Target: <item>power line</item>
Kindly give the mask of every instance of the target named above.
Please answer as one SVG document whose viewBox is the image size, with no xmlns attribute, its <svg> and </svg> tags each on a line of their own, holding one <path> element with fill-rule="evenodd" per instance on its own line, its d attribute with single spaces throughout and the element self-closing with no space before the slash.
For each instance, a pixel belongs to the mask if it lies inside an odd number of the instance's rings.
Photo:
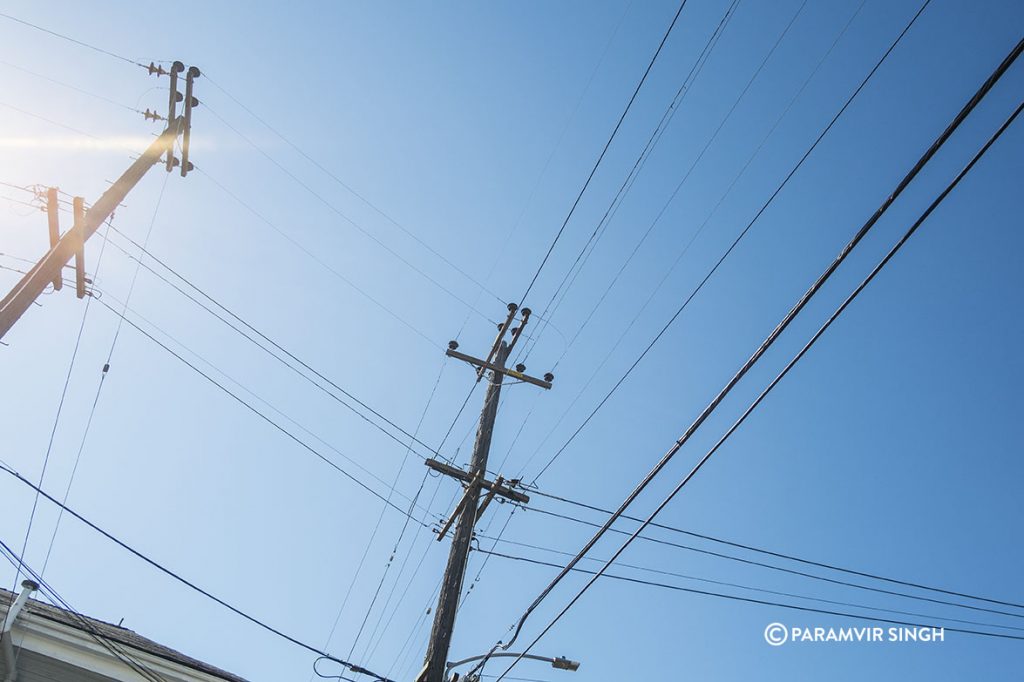
<svg viewBox="0 0 1024 682">
<path fill-rule="evenodd" d="M 271 125 L 222 86 L 206 75 L 206 80 L 256 120 L 263 125 L 305 159 L 387 221 L 396 227 L 450 267 L 486 293 L 502 303 L 505 303 L 498 295 L 488 289 L 485 284 L 479 281 L 399 222 L 348 184 Z"/>
<path fill-rule="evenodd" d="M 262 412 L 175 351 L 148 332 L 128 317 L 124 316 L 103 300 L 98 301 L 113 313 L 123 318 L 134 329 L 181 362 L 278 431 L 324 462 L 363 489 L 382 501 L 388 506 L 405 516 L 409 516 L 408 512 L 395 504 L 331 460 L 287 429 L 271 419 Z M 413 519 L 419 524 L 419 520 Z"/>
<path fill-rule="evenodd" d="M 122 315 L 118 321 L 105 364 L 103 366 L 101 373 L 74 461 L 73 467 L 64 492 L 64 502 L 68 498 L 75 479 L 102 390 L 122 326 L 124 315 L 127 311 L 128 305 L 135 288 L 141 264 L 137 264 L 130 283 L 129 288 L 123 303 Z M 147 245 L 156 222 L 170 175 L 166 174 L 164 178 L 156 203 L 145 239 Z M 62 509 L 58 514 L 39 575 L 45 574 L 63 515 Z M 109 240 L 104 239 L 99 256 L 101 261 Z M 107 230 L 111 230 L 111 221 L 107 221 Z M 86 303 L 87 308 L 91 301 L 91 295 Z M 96 267 L 98 272 L 99 260 Z"/>
<path fill-rule="evenodd" d="M 715 444 L 697 463 L 641 525 L 550 622 L 525 650 L 529 651 L 536 643 L 579 599 L 588 589 L 670 502 L 676 495 L 757 407 L 809 350 L 831 325 L 906 243 L 920 226 L 953 190 L 1013 122 L 1024 108 L 1024 100 L 936 198 L 932 202 L 904 234 L 793 358 Z M 1024 49 L 1023 38 L 979 90 L 899 185 L 891 196 L 858 233 L 860 237 L 896 198 L 920 169 L 1000 78 Z M 685 435 L 668 453 L 674 454 L 685 440 Z M 855 245 L 856 237 L 840 254 L 847 254 Z M 510 671 L 521 656 L 508 667 Z M 589 543 L 582 553 L 586 552 L 593 543 Z M 595 536 L 595 541 L 601 534 L 600 530 Z"/>
<path fill-rule="evenodd" d="M 843 567 L 839 565 L 802 558 L 797 556 L 720 538 L 652 521 L 650 526 L 656 528 L 756 553 L 797 562 L 802 564 L 914 588 L 996 604 L 1024 609 L 1024 604 L 984 597 L 962 592 L 935 587 L 923 584 Z M 529 493 L 605 514 L 613 514 L 612 510 L 532 489 Z M 564 515 L 557 516 L 587 525 L 600 526 L 587 521 Z M 640 523 L 645 519 L 623 513 L 620 518 Z M 533 506 L 530 510 L 546 514 L 546 511 Z"/>
<path fill-rule="evenodd" d="M 544 307 L 544 316 L 553 317 L 558 308 L 603 235 L 612 219 L 631 190 L 635 181 L 681 105 L 684 98 L 691 90 L 692 84 L 700 74 L 734 14 L 741 0 L 733 0 L 708 40 L 651 134 L 647 142 L 589 237 Z M 548 325 L 543 325 L 530 349 L 535 348 L 541 334 Z M 773 52 L 786 32 L 782 33 L 769 55 Z M 805 0 L 792 20 L 801 12 L 806 4 Z M 525 362 L 530 350 L 522 354 Z"/>
<path fill-rule="evenodd" d="M 987 607 L 977 606 L 941 599 L 911 594 L 819 575 L 712 550 L 706 549 L 640 534 L 638 538 L 651 543 L 735 562 L 839 586 L 845 587 L 945 606 L 955 607 L 1014 618 L 1024 618 L 1024 614 L 1015 613 Z M 534 508 L 532 510 L 548 516 L 570 520 L 592 527 L 600 527 L 600 525 L 551 512 Z M 608 531 L 620 535 L 631 536 L 632 532 L 619 529 L 613 527 Z"/>
<path fill-rule="evenodd" d="M 442 345 L 404 318 L 340 272 L 326 261 L 267 218 L 250 204 L 242 199 L 215 178 L 207 171 L 197 166 L 193 169 L 205 177 L 221 191 L 269 227 L 332 275 L 343 282 L 401 324 L 425 341 L 433 348 L 437 348 Z"/>
<path fill-rule="evenodd" d="M 39 476 L 39 486 L 43 485 L 52 453 L 56 435 L 59 425 L 73 372 L 80 348 L 93 297 L 89 296 L 86 302 L 75 340 L 72 353 L 58 403 Z M 21 557 L 26 555 L 40 496 L 37 493 L 34 497 L 21 550 Z M 97 258 L 97 273 L 102 262 L 105 249 L 105 242 Z M 20 569 L 15 571 L 13 592 L 20 574 Z"/>
<path fill-rule="evenodd" d="M 408 517 L 403 524 L 376 588 L 372 599 L 367 608 L 349 653 L 350 659 L 353 654 L 386 579 L 389 571 L 397 554 L 408 527 Z M 444 369 L 447 364 L 447 356 L 445 356 L 423 411 L 417 424 L 416 433 L 418 434 L 435 395 Z M 373 531 L 364 551 L 360 566 L 363 564 L 383 519 L 384 510 L 383 507 Z M 393 493 L 407 462 L 407 457 L 411 449 L 407 449 L 406 454 L 392 482 L 391 489 L 389 496 Z M 340 618 L 345 605 L 358 576 L 357 569 L 343 603 L 335 620 L 335 626 Z M 419 497 L 427 480 L 428 470 L 425 470 L 418 490 L 413 498 L 415 502 Z M 392 595 L 397 582 L 397 577 L 392 589 Z M 405 558 L 407 559 L 411 551 L 411 547 Z M 413 504 L 410 508 L 410 519 Z M 370 646 L 367 642 L 367 651 Z M 373 634 L 369 637 L 372 641 Z M 387 601 L 390 602 L 390 594 Z"/>
<path fill-rule="evenodd" d="M 75 44 L 116 59 L 148 70 L 148 66 L 139 62 L 95 45 L 87 43 L 64 34 L 51 30 L 5 13 L 0 13 L 0 17 L 7 19 L 50 35 Z"/>
<path fill-rule="evenodd" d="M 522 465 L 519 476 L 525 471 L 602 370 L 666 282 L 694 242 L 708 224 L 769 139 L 845 34 L 864 6 L 863 0 L 847 21 L 828 49 L 822 56 L 730 183 L 715 205 L 680 251 L 672 264 L 623 330 L 604 358 L 592 370 L 590 376 L 570 402 L 534 451 Z M 699 156 L 683 176 L 669 197 L 590 310 L 562 353 L 555 362 L 552 371 L 557 368 L 564 357 L 589 324 L 638 252 L 666 212 L 699 161 Z"/>
<path fill-rule="evenodd" d="M 826 282 L 928 162 L 938 151 L 1016 59 L 1024 45 L 1023 39 L 993 72 L 897 184 L 893 191 L 860 228 L 786 314 L 727 383 L 703 409 L 683 434 L 642 479 L 611 516 L 585 545 L 574 560 L 554 578 L 526 610 L 515 627 L 514 642 L 528 617 L 566 575 L 571 567 L 590 550 L 614 522 L 664 468 L 746 374 L 767 351 Z M 681 312 L 680 307 L 647 348 L 646 353 Z M 928 4 L 927 0 L 908 26 L 912 24 Z M 498 644 L 507 648 L 509 644 Z"/>
<path fill-rule="evenodd" d="M 921 6 L 860 83 L 776 188 L 724 252 L 640 354 L 566 441 L 552 456 L 533 479 L 535 483 L 557 459 L 602 408 L 673 324 L 733 251 L 776 198 L 874 75 L 928 6 L 932 0 L 924 0 Z"/>
<path fill-rule="evenodd" d="M 725 599 L 814 613 L 915 627 L 933 627 L 926 624 L 887 619 L 845 612 L 841 612 L 781 602 L 776 602 L 723 593 L 714 592 L 627 576 L 605 573 L 574 567 L 572 571 L 593 576 L 592 581 L 600 577 L 653 587 Z M 1024 636 L 951 627 L 942 628 L 952 632 L 1023 641 Z M 494 556 L 548 567 L 561 568 L 561 564 L 495 552 L 491 552 Z M 844 604 L 856 608 L 873 609 L 873 607 L 854 604 Z M 955 620 L 942 617 L 923 616 L 940 620 Z M 813 599 L 797 595 L 788 595 L 805 599 Z M 734 585 L 746 589 L 756 589 L 740 585 Z M 985 623 L 991 627 L 1006 627 Z M 911 615 L 922 615 L 904 612 L 894 611 Z M 498 679 L 507 679 L 503 673 Z M 833 602 L 839 604 L 843 602 Z"/>
<path fill-rule="evenodd" d="M 61 128 L 80 135 L 96 140 L 101 139 L 97 136 L 86 132 L 74 127 L 64 124 L 42 115 L 34 113 L 17 106 L 4 102 L 0 102 L 0 106 L 7 108 L 22 114 Z"/>
<path fill-rule="evenodd" d="M 0 469 L 20 481 L 88 527 L 128 552 L 174 580 L 218 604 L 255 625 L 299 647 L 345 666 L 355 673 L 365 674 L 383 682 L 393 682 L 386 677 L 378 675 L 362 667 L 331 655 L 275 628 L 234 606 L 147 556 L 84 517 L 23 477 L 17 471 L 0 462 Z"/>
<path fill-rule="evenodd" d="M 931 619 L 943 620 L 965 624 L 1019 631 L 1024 631 L 1024 627 L 961 619 L 951 617 L 900 610 L 810 596 L 801 594 L 775 590 L 726 581 L 697 576 L 640 565 L 621 562 L 615 562 L 618 566 L 643 572 L 734 588 L 778 596 L 789 597 L 835 605 Z M 527 543 L 506 540 L 502 540 L 504 543 L 559 555 L 572 557 L 574 553 Z M 529 560 L 525 557 L 515 557 L 492 550 L 488 553 L 484 550 L 477 550 L 483 553 L 508 559 Z M 608 560 L 591 557 L 585 557 L 588 561 L 603 563 Z"/>
<path fill-rule="evenodd" d="M 13 551 L 7 544 L 0 540 L 0 554 L 15 567 L 21 565 L 39 586 L 39 590 L 52 605 L 63 610 L 73 617 L 79 623 L 89 636 L 112 655 L 146 680 L 153 682 L 167 682 L 167 680 L 127 652 L 121 644 L 112 638 L 103 636 L 90 620 L 77 611 L 46 582 L 42 577 L 24 563 L 23 558 Z M 19 644 L 17 656 L 23 647 Z"/>
<path fill-rule="evenodd" d="M 616 135 L 654 65 L 686 4 L 686 0 L 682 0 L 670 24 L 626 105 L 616 124 L 565 218 L 520 300 L 519 307 L 524 303 L 575 211 Z"/>
<path fill-rule="evenodd" d="M 114 227 L 115 233 L 128 241 L 140 251 L 227 315 L 308 371 L 414 442 L 424 447 L 433 454 L 441 456 L 439 452 L 368 404 L 292 353 L 222 303 L 144 247 Z M 341 404 L 403 447 L 408 447 L 405 442 L 321 385 L 241 330 L 236 327 L 212 309 L 144 263 L 141 257 L 137 258 L 122 249 L 125 255 L 134 260 L 155 276 L 262 350 L 333 399 Z M 424 455 L 414 451 L 422 459 Z"/>
<path fill-rule="evenodd" d="M 130 106 L 109 98 L 104 95 L 84 89 L 78 86 L 58 80 L 16 64 L 4 60 L 0 60 L 0 64 L 48 82 L 74 91 L 105 102 L 112 105 L 143 115 L 147 113 L 135 107 Z"/>
<path fill-rule="evenodd" d="M 218 114 L 207 105 L 205 109 L 249 145 L 265 157 L 275 166 L 332 212 L 397 259 L 450 297 L 489 322 L 489 317 L 480 311 L 472 304 L 464 299 L 386 244 L 379 238 L 345 214 L 332 203 L 280 163 L 260 146 Z"/>
</svg>

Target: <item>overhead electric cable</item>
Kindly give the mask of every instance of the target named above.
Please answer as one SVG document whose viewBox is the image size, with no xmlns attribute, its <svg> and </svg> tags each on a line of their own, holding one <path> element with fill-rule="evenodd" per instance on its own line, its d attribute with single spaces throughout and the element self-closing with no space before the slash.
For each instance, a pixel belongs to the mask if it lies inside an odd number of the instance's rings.
<svg viewBox="0 0 1024 682">
<path fill-rule="evenodd" d="M 63 610 L 73 617 L 87 634 L 115 658 L 122 662 L 141 677 L 152 682 L 168 682 L 168 681 L 129 653 L 120 642 L 105 636 L 95 627 L 91 621 L 76 610 L 47 583 L 43 578 L 24 562 L 22 557 L 17 554 L 0 539 L 0 552 L 8 562 L 15 566 L 23 566 L 28 574 L 39 586 L 39 592 L 55 607 Z M 15 659 L 20 655 L 22 645 L 18 644 Z"/>
<path fill-rule="evenodd" d="M 987 95 L 1024 49 L 1024 38 L 1009 53 L 908 171 L 888 196 L 841 250 L 748 359 L 708 404 L 669 450 L 643 478 L 623 502 L 580 551 L 576 559 L 570 562 L 542 592 L 527 609 L 516 625 L 513 638 L 505 647 L 514 642 L 528 617 L 577 562 L 587 553 L 614 522 L 664 468 L 756 362 L 761 358 L 832 275 L 916 176 L 952 135 L 981 100 Z M 656 337 L 652 344 L 664 333 L 681 311 L 681 307 Z"/>
<path fill-rule="evenodd" d="M 685 580 L 741 589 L 749 591 L 841 606 L 922 618 L 1024 632 L 1024 627 L 1000 624 L 984 621 L 967 620 L 943 615 L 928 614 L 831 599 L 771 589 L 715 579 L 618 561 L 617 566 L 647 573 L 678 578 Z M 502 540 L 503 543 L 563 556 L 573 556 L 573 553 L 527 543 L 506 540 Z M 532 561 L 530 557 L 514 556 L 492 550 L 476 550 L 489 556 L 526 561 Z M 585 557 L 590 562 L 603 563 L 608 560 L 592 557 Z M 558 564 L 550 564 L 554 567 L 562 567 Z"/>
<path fill-rule="evenodd" d="M 405 516 L 409 515 L 406 511 L 338 465 L 320 452 L 273 420 L 184 357 L 151 334 L 129 318 L 124 317 L 125 321 L 138 332 L 184 364 L 276 430 L 324 462 L 363 489 L 386 504 L 394 510 Z M 110 305 L 100 299 L 101 304 L 116 315 L 121 315 L 118 311 Z M 419 523 L 419 519 L 412 519 Z"/>
<path fill-rule="evenodd" d="M 222 303 L 147 249 L 116 228 L 112 228 L 115 233 L 128 241 L 143 254 L 155 262 L 205 299 L 254 334 L 309 372 L 365 409 L 412 441 L 426 448 L 430 453 L 441 456 L 439 452 L 368 404 L 292 353 Z M 237 327 L 206 305 L 143 262 L 141 258 L 122 250 L 125 255 L 139 263 L 155 276 L 277 360 L 330 397 L 341 404 L 403 447 L 409 446 L 405 442 L 318 383 Z M 414 451 L 422 459 L 424 455 Z"/>
<path fill-rule="evenodd" d="M 486 293 L 500 302 L 504 303 L 503 299 L 487 288 L 485 284 L 475 278 L 395 219 L 331 171 L 292 141 L 218 83 L 205 74 L 206 80 L 310 163 L 321 171 L 329 178 L 349 192 L 372 210 L 397 228 L 469 281 L 479 288 L 481 292 Z"/>
<path fill-rule="evenodd" d="M 664 530 L 756 553 L 796 562 L 807 565 L 923 590 L 1006 606 L 1024 609 L 1024 604 L 981 596 L 937 587 L 844 567 L 834 564 L 812 560 L 789 554 L 766 549 L 684 529 L 652 521 L 650 527 Z M 613 514 L 611 510 L 533 489 L 530 494 L 548 498 L 586 509 L 605 514 Z M 572 520 L 578 523 L 599 527 L 598 524 L 564 515 L 558 517 Z M 623 513 L 620 518 L 642 524 L 644 519 Z M 530 511 L 547 512 L 532 505 Z"/>
<path fill-rule="evenodd" d="M 0 469 L 39 493 L 45 498 L 88 527 L 152 567 L 183 585 L 218 604 L 260 628 L 299 647 L 345 666 L 354 672 L 364 674 L 383 682 L 393 682 L 386 677 L 378 675 L 360 666 L 338 658 L 291 636 L 271 626 L 225 601 L 140 552 L 110 533 L 98 526 L 21 476 L 18 472 L 4 464 L 0 463 Z"/>
<path fill-rule="evenodd" d="M 625 107 L 589 174 L 555 236 L 520 300 L 520 308 L 529 294 L 575 211 L 620 128 L 668 39 L 685 5 L 687 0 L 682 0 L 670 24 Z"/>
<path fill-rule="evenodd" d="M 929 624 L 902 621 L 824 609 L 781 602 L 775 602 L 723 593 L 714 592 L 622 575 L 602 573 L 576 567 L 572 571 L 593 576 L 592 581 L 600 577 L 642 585 L 701 595 L 800 611 L 921 628 L 934 627 Z M 1021 641 L 1024 641 L 1024 636 L 951 627 L 943 627 L 946 631 Z M 543 566 L 561 568 L 560 564 L 540 560 L 494 552 L 494 556 Z M 872 609 L 872 607 L 854 604 L 844 604 L 855 608 Z M 937 620 L 955 620 L 939 616 L 923 616 Z M 755 589 L 740 585 L 733 586 L 745 589 Z M 799 598 L 810 599 L 799 595 L 787 595 Z M 503 674 L 496 679 L 509 679 Z M 896 611 L 895 613 L 905 613 L 909 615 L 922 615 Z M 990 627 L 1005 627 L 986 623 Z"/>
<path fill-rule="evenodd" d="M 532 479 L 534 483 L 539 479 L 595 416 L 674 323 L 733 251 L 776 198 L 874 75 L 928 6 L 932 0 L 924 0 L 921 6 L 860 83 L 787 174 L 746 225 L 651 341 L 567 440 L 552 456 L 537 475 Z"/>
<path fill-rule="evenodd" d="M 243 200 L 203 168 L 197 166 L 193 169 L 198 172 L 234 201 L 251 213 L 258 219 L 332 275 L 340 280 L 377 307 L 425 341 L 433 348 L 441 347 L 441 343 L 432 338 L 354 282 L 326 261 L 267 218 L 248 202 Z"/>
<path fill-rule="evenodd" d="M 105 49 L 82 41 L 69 36 L 43 27 L 5 13 L 0 12 L 0 17 L 4 18 L 80 46 L 142 68 L 148 69 L 148 66 L 132 59 Z"/>
<path fill-rule="evenodd" d="M 102 368 L 97 386 L 75 457 L 73 466 L 65 488 L 63 499 L 67 500 L 73 485 L 96 411 L 99 400 L 123 324 L 124 317 L 136 285 L 142 262 L 138 262 L 132 276 L 129 287 L 123 302 L 122 313 L 118 320 L 105 363 Z M 144 245 L 148 245 L 160 210 L 170 174 L 165 174 L 144 241 Z M 63 517 L 63 509 L 59 511 L 48 545 L 44 560 L 39 575 L 45 574 L 51 554 Z M 107 245 L 105 238 L 99 255 L 101 260 Z M 113 228 L 109 219 L 106 223 L 108 231 Z M 91 301 L 91 295 L 85 305 L 88 306 Z"/>
<path fill-rule="evenodd" d="M 920 226 L 953 190 L 1013 122 L 1024 108 L 1023 100 L 1011 114 L 966 165 L 931 203 L 904 234 L 784 368 L 758 396 L 755 400 L 658 506 L 599 570 L 526 648 L 527 653 L 539 640 L 579 599 L 604 572 L 671 501 L 720 447 L 739 427 L 771 391 L 805 355 L 831 325 L 906 243 Z M 1022 39 L 943 133 L 899 185 L 893 195 L 883 203 L 883 208 L 891 204 L 913 177 L 992 87 L 1019 56 L 1024 47 L 1024 39 Z M 673 455 L 686 440 L 684 435 L 668 452 Z M 855 246 L 856 237 L 839 255 L 844 256 Z M 872 219 L 876 221 L 883 211 L 881 207 Z M 509 666 L 509 670 L 521 659 L 521 655 Z M 863 228 L 857 233 L 861 238 L 867 230 Z M 864 226 L 870 228 L 871 220 Z M 569 566 L 576 565 L 571 560 Z M 806 302 L 806 296 L 800 300 Z M 594 538 L 600 537 L 601 531 Z M 588 543 L 587 549 L 593 545 Z"/>
<path fill-rule="evenodd" d="M 204 109 L 267 159 L 275 166 L 332 212 L 415 272 L 453 299 L 486 320 L 490 321 L 489 317 L 480 311 L 471 303 L 463 298 L 386 244 L 382 240 L 351 218 L 309 185 L 289 170 L 247 136 L 205 104 Z"/>
<path fill-rule="evenodd" d="M 1022 619 L 1024 615 L 994 608 L 961 603 L 944 599 L 912 594 L 820 575 L 743 557 L 641 534 L 637 538 L 650 543 L 735 562 L 746 565 L 805 578 L 829 584 L 928 603 L 1015 618 Z M 531 509 L 545 515 L 573 520 L 588 526 L 600 528 L 599 524 L 578 520 L 545 510 Z M 632 532 L 612 527 L 609 532 L 630 537 Z"/>
</svg>

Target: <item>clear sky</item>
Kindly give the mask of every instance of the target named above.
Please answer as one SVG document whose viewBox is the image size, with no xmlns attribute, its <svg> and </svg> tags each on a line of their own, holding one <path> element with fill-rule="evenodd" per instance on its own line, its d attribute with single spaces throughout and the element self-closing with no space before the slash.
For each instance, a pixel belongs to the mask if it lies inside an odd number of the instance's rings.
<svg viewBox="0 0 1024 682">
<path fill-rule="evenodd" d="M 442 355 L 452 337 L 469 353 L 485 354 L 507 303 L 521 297 L 677 9 L 675 2 L 443 3 L 175 3 L 174 13 L 140 2 L 10 2 L 2 11 L 137 61 L 178 59 L 201 68 L 192 147 L 197 171 L 184 179 L 153 169 L 117 212 L 112 224 L 261 331 L 409 432 L 438 448 L 472 384 L 472 369 Z M 1021 382 L 1024 127 L 1012 126 L 901 252 L 663 514 L 662 523 L 800 557 L 970 594 L 1023 603 Z M 42 488 L 61 498 L 78 461 L 68 504 L 121 539 L 231 603 L 302 640 L 405 681 L 419 668 L 448 544 L 411 522 L 381 583 L 406 518 L 291 440 L 95 302 L 88 309 Z M 547 326 L 534 319 L 527 370 L 557 374 L 550 393 L 521 383 L 503 391 L 490 468 L 532 481 L 732 241 L 917 10 L 918 2 L 741 0 Z M 638 368 L 537 482 L 543 492 L 615 507 L 768 333 L 1024 33 L 1024 4 L 1008 1 L 935 0 L 791 182 Z M 1024 642 L 953 633 L 933 644 L 766 645 L 764 626 L 860 626 L 863 622 L 604 579 L 535 648 L 584 662 L 575 674 L 524 661 L 511 675 L 545 680 L 688 679 L 1009 679 L 1019 675 Z M 54 186 L 92 202 L 160 129 L 129 109 L 166 109 L 165 82 L 128 63 L 0 18 L 0 182 Z M 415 516 L 431 524 L 451 509 L 457 483 L 428 476 L 420 459 L 238 335 L 144 269 L 131 292 L 127 316 L 378 493 L 404 508 L 420 489 Z M 44 576 L 73 606 L 253 680 L 307 680 L 314 656 L 236 617 L 65 516 Z M 1014 108 L 1024 92 L 1024 63 L 1015 65 L 807 309 L 636 504 L 633 513 L 646 514 L 730 424 Z M 725 0 L 690 0 L 526 303 L 542 314 L 731 4 Z M 0 346 L 2 460 L 38 481 L 86 304 L 67 290 L 41 297 Z M 1023 619 L 842 586 L 649 542 L 637 542 L 621 559 L 632 566 L 925 616 L 887 616 L 1022 635 Z M 473 553 L 451 658 L 480 654 L 501 637 L 556 570 L 495 557 Z M 136 273 L 130 244 L 114 234 L 88 242 L 85 262 L 103 302 L 120 310 Z M 0 266 L 18 269 L 47 249 L 45 214 L 0 199 Z M 575 553 L 593 529 L 526 510 L 515 512 L 502 539 Z M 0 476 L 0 540 L 20 550 L 33 501 L 29 489 Z M 863 614 L 883 614 L 620 567 L 613 573 L 693 588 Z M 657 531 L 656 538 L 931 598 L 939 596 Z M 477 391 L 444 443 L 443 454 L 466 464 L 482 394 Z M 25 558 L 39 571 L 57 521 L 56 509 L 41 501 Z M 531 639 L 586 579 L 576 574 L 551 595 L 525 626 Z M 599 522 L 603 516 L 534 495 L 531 506 Z M 504 504 L 488 509 L 479 532 L 497 537 L 512 509 Z M 502 542 L 497 552 L 562 563 L 564 555 Z M 634 247 L 657 218 L 654 228 L 585 327 L 578 331 Z M 111 347 L 110 367 L 83 447 L 86 422 Z M 592 550 L 604 559 L 622 539 L 614 535 Z M 0 195 L 25 201 L 31 195 L 0 185 Z M 5 291 L 19 275 L 0 269 Z M 966 602 L 1019 615 L 1024 609 Z"/>
</svg>

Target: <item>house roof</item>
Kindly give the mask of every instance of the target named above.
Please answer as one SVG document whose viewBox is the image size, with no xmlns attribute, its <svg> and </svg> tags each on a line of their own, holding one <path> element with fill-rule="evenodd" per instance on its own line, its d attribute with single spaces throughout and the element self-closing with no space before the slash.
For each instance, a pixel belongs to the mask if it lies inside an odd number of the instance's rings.
<svg viewBox="0 0 1024 682">
<path fill-rule="evenodd" d="M 99 636 L 133 648 L 176 664 L 230 682 L 247 682 L 245 679 L 193 658 L 149 639 L 129 629 L 90 617 L 74 613 L 30 598 L 26 603 L 20 617 L 37 617 L 65 625 L 83 631 L 92 631 Z M 13 593 L 0 587 L 0 604 L 5 608 L 17 597 Z M 84 626 L 82 619 L 88 624 Z"/>
</svg>

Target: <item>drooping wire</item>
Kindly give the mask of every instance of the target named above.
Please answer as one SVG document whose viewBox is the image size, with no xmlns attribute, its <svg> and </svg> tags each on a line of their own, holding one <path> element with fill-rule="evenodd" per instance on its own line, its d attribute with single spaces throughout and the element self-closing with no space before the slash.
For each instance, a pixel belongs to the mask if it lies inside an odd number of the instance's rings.
<svg viewBox="0 0 1024 682">
<path fill-rule="evenodd" d="M 90 637 L 117 659 L 149 682 L 169 682 L 129 653 L 120 643 L 109 637 L 104 637 L 89 619 L 76 610 L 62 597 L 37 573 L 23 561 L 23 556 L 17 554 L 4 542 L 0 539 L 0 554 L 15 567 L 22 566 L 26 572 L 39 586 L 39 590 L 54 607 L 61 609 L 74 618 Z M 15 661 L 20 654 L 21 644 L 15 654 Z M 8 662 L 7 666 L 13 666 L 14 662 Z"/>
<path fill-rule="evenodd" d="M 147 556 L 92 522 L 44 491 L 6 464 L 0 463 L 0 470 L 15 478 L 20 482 L 36 491 L 53 504 L 60 507 L 77 520 L 134 556 L 176 581 L 262 629 L 303 649 L 348 667 L 353 672 L 367 675 L 383 682 L 393 682 L 386 677 L 376 674 L 359 665 L 340 659 L 283 632 L 234 606 Z"/>
</svg>

